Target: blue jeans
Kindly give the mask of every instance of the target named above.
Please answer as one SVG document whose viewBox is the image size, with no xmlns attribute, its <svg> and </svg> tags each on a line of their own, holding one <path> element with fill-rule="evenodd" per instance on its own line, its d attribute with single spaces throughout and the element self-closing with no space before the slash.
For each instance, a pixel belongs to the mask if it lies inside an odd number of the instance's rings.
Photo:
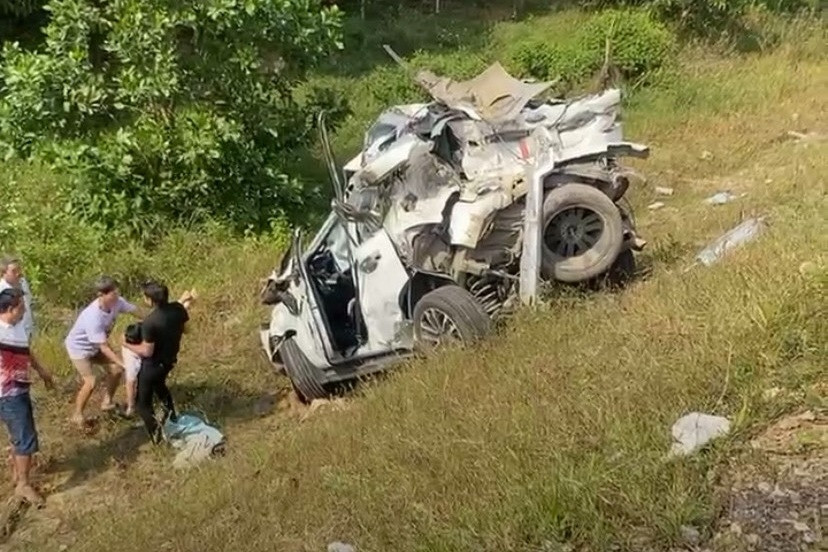
<svg viewBox="0 0 828 552">
<path fill-rule="evenodd" d="M 38 443 L 38 437 L 34 422 L 32 405 L 30 395 L 26 393 L 4 397 L 0 397 L 0 419 L 6 425 L 15 455 L 22 456 L 31 456 L 39 450 Z"/>
</svg>

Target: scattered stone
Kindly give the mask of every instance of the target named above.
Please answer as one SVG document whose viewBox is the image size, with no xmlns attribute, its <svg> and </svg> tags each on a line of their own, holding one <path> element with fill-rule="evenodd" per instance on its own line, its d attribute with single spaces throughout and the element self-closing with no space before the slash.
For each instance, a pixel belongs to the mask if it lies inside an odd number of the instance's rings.
<svg viewBox="0 0 828 552">
<path fill-rule="evenodd" d="M 300 421 L 305 421 L 313 414 L 321 409 L 330 407 L 336 410 L 343 410 L 348 406 L 344 399 L 340 398 L 337 398 L 332 400 L 326 399 L 314 399 L 301 416 Z"/>
<path fill-rule="evenodd" d="M 666 205 L 662 202 L 655 202 L 650 204 L 647 208 L 650 210 L 657 210 L 662 208 Z"/>
<path fill-rule="evenodd" d="M 328 544 L 327 548 L 327 552 L 356 552 L 356 548 L 352 545 L 336 541 Z"/>
<path fill-rule="evenodd" d="M 788 131 L 787 135 L 792 138 L 799 142 L 819 142 L 828 140 L 828 134 L 825 134 L 814 132 L 803 133 L 795 131 Z"/>
<path fill-rule="evenodd" d="M 689 545 L 693 546 L 697 546 L 701 540 L 701 536 L 699 530 L 692 526 L 682 525 L 680 528 L 681 538 L 683 542 Z"/>
<path fill-rule="evenodd" d="M 713 529 L 717 536 L 715 549 L 722 552 L 814 552 L 825 548 L 825 520 L 828 513 L 828 465 L 824 446 L 803 446 L 802 443 L 828 443 L 828 410 L 815 406 L 812 410 L 788 415 L 777 420 L 752 440 L 757 444 L 732 465 L 737 469 L 724 476 L 723 501 L 729 505 Z"/>
<path fill-rule="evenodd" d="M 818 274 L 819 270 L 817 264 L 811 261 L 808 261 L 801 263 L 798 269 L 799 273 L 803 276 L 810 276 Z"/>
<path fill-rule="evenodd" d="M 701 153 L 700 158 L 703 160 L 708 161 L 713 159 L 714 157 L 713 153 L 709 151 L 706 150 Z"/>
<path fill-rule="evenodd" d="M 806 524 L 802 522 L 796 521 L 795 520 L 792 524 L 795 531 L 803 533 L 805 532 L 809 532 L 810 531 L 810 527 Z"/>
<path fill-rule="evenodd" d="M 816 420 L 816 416 L 814 412 L 812 410 L 809 410 L 802 413 L 799 417 L 800 421 L 813 422 Z"/>
<path fill-rule="evenodd" d="M 732 522 L 729 528 L 730 532 L 737 535 L 741 535 L 742 533 L 742 528 L 740 524 L 736 522 Z"/>
<path fill-rule="evenodd" d="M 656 187 L 655 188 L 655 192 L 660 195 L 672 196 L 674 192 L 673 188 L 669 187 L 664 187 L 658 186 Z"/>
<path fill-rule="evenodd" d="M 767 401 L 773 400 L 775 398 L 780 394 L 781 390 L 779 387 L 775 387 L 768 389 L 763 392 L 763 399 Z"/>
<path fill-rule="evenodd" d="M 711 441 L 730 432 L 730 422 L 727 418 L 694 412 L 680 418 L 672 427 L 672 434 L 675 441 L 670 452 L 670 456 L 685 456 L 695 452 Z"/>
<path fill-rule="evenodd" d="M 719 192 L 705 199 L 705 203 L 712 205 L 722 205 L 728 203 L 745 196 L 747 194 L 743 193 L 737 196 L 729 191 L 722 191 L 724 192 Z"/>
</svg>

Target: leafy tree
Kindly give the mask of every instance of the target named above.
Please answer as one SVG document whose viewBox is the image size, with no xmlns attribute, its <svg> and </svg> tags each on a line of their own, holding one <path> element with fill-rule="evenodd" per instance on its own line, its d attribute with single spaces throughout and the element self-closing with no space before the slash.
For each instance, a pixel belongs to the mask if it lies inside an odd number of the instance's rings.
<svg viewBox="0 0 828 552">
<path fill-rule="evenodd" d="M 16 18 L 22 18 L 27 16 L 40 9 L 43 4 L 43 0 L 0 0 L 0 15 L 8 16 Z"/>
<path fill-rule="evenodd" d="M 336 7 L 325 8 L 316 0 L 53 0 L 44 7 L 50 14 L 42 46 L 30 51 L 13 42 L 4 45 L 0 67 L 0 156 L 39 157 L 71 176 L 71 184 L 66 193 L 67 208 L 105 227 L 125 227 L 145 235 L 168 220 L 222 218 L 240 226 L 264 227 L 270 220 L 302 204 L 302 185 L 283 169 L 294 157 L 293 152 L 310 141 L 313 115 L 322 106 L 341 113 L 345 105 L 328 91 L 312 91 L 298 99 L 293 92 L 310 67 L 340 47 L 340 14 Z"/>
</svg>

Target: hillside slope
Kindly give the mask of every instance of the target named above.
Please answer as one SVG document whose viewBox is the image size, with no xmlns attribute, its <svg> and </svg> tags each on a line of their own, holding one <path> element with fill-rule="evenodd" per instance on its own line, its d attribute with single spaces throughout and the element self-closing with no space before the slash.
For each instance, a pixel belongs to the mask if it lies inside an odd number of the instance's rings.
<svg viewBox="0 0 828 552">
<path fill-rule="evenodd" d="M 651 241 L 641 260 L 647 272 L 625 292 L 578 296 L 556 289 L 547 308 L 522 314 L 497 336 L 473 351 L 451 350 L 438 357 L 413 361 L 383 381 L 300 422 L 280 398 L 285 382 L 269 374 L 258 354 L 254 331 L 267 312 L 255 304 L 255 285 L 234 285 L 266 274 L 275 260 L 274 247 L 252 245 L 246 250 L 215 248 L 207 260 L 198 245 L 177 252 L 182 261 L 172 273 L 182 287 L 196 274 L 204 293 L 173 389 L 186 406 L 202 409 L 222 423 L 230 441 L 228 456 L 185 475 L 171 471 L 169 453 L 148 450 L 139 432 L 112 421 L 97 436 L 81 439 L 63 426 L 70 396 L 38 396 L 46 459 L 38 477 L 51 493 L 47 509 L 27 512 L 8 544 L 11 550 L 176 550 L 318 551 L 335 539 L 355 543 L 360 551 L 561 550 L 555 543 L 569 543 L 584 550 L 666 550 L 680 543 L 683 525 L 713 531 L 720 506 L 714 490 L 724 468 L 739 470 L 742 447 L 780 414 L 804 408 L 825 409 L 827 343 L 828 142 L 791 140 L 787 131 L 828 133 L 828 52 L 823 39 L 765 54 L 723 58 L 698 52 L 685 57 L 674 87 L 638 93 L 626 116 L 629 137 L 653 146 L 652 158 L 636 165 L 650 177 L 646 187 L 631 189 L 642 235 Z M 673 420 L 692 409 L 728 416 L 735 424 L 731 437 L 686 462 L 664 462 Z M 747 216 L 767 216 L 766 232 L 711 268 L 689 267 L 700 248 Z M 62 367 L 58 326 L 40 344 L 49 363 Z M 718 208 L 703 203 L 706 197 L 723 189 L 744 197 Z M 654 186 L 674 187 L 673 197 L 656 197 Z M 660 210 L 645 209 L 655 199 L 667 204 Z M 769 399 L 766 391 L 774 386 L 783 391 Z"/>
</svg>

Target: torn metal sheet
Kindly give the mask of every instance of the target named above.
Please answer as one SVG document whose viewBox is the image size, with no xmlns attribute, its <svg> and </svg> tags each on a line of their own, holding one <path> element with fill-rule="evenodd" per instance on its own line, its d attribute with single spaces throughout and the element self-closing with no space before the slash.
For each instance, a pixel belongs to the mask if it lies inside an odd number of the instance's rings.
<svg viewBox="0 0 828 552">
<path fill-rule="evenodd" d="M 525 83 L 513 77 L 505 71 L 501 64 L 496 62 L 490 66 L 482 73 L 472 79 L 465 81 L 456 81 L 447 77 L 441 77 L 429 71 L 421 71 L 417 76 L 417 81 L 426 88 L 434 99 L 454 109 L 471 109 L 482 119 L 492 122 L 497 122 L 515 118 L 531 99 L 547 90 L 553 85 L 554 81 L 538 83 Z"/>
<path fill-rule="evenodd" d="M 765 225 L 764 218 L 752 218 L 744 221 L 717 239 L 699 253 L 696 258 L 702 264 L 709 267 L 719 260 L 727 253 L 731 250 L 758 237 Z"/>
<path fill-rule="evenodd" d="M 712 205 L 722 205 L 736 200 L 747 195 L 744 193 L 737 195 L 729 191 L 723 191 L 715 194 L 705 199 L 705 203 Z"/>
</svg>

